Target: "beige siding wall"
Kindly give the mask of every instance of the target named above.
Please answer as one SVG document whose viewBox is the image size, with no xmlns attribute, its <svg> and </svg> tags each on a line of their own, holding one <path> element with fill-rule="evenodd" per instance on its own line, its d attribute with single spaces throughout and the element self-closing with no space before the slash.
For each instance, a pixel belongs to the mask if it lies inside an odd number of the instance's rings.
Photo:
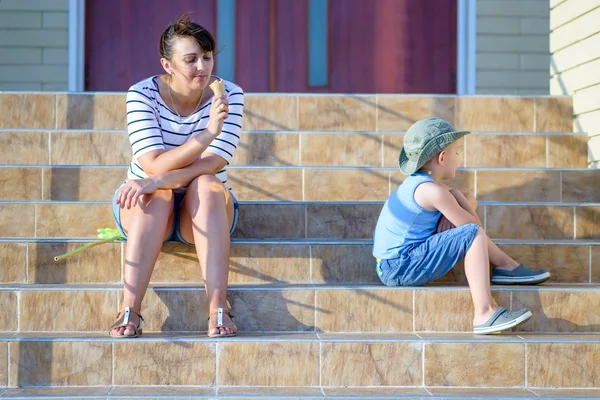
<svg viewBox="0 0 600 400">
<path fill-rule="evenodd" d="M 574 130 L 581 132 L 587 132 L 590 137 L 590 160 L 596 167 L 600 162 L 600 0 L 551 0 L 551 25 L 550 46 L 552 55 L 551 64 L 551 94 L 563 94 L 572 95 L 574 99 Z"/>
<path fill-rule="evenodd" d="M 15 91 L 60 91 L 67 90 L 68 68 L 68 0 L 0 0 L 0 90 Z"/>
<path fill-rule="evenodd" d="M 476 93 L 481 94 L 536 94 L 547 95 L 549 91 L 549 75 L 550 53 L 549 49 L 550 15 L 549 0 L 477 0 L 477 50 Z"/>
</svg>

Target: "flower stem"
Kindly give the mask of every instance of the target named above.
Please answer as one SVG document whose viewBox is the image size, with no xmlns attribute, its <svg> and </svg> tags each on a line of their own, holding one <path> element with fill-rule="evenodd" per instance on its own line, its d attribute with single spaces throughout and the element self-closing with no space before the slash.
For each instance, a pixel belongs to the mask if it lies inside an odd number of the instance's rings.
<svg viewBox="0 0 600 400">
<path fill-rule="evenodd" d="M 106 239 L 96 242 L 89 243 L 72 251 L 59 256 L 54 257 L 54 261 L 59 261 L 67 258 L 84 251 L 90 248 L 117 240 L 120 237 L 111 237 Z"/>
</svg>

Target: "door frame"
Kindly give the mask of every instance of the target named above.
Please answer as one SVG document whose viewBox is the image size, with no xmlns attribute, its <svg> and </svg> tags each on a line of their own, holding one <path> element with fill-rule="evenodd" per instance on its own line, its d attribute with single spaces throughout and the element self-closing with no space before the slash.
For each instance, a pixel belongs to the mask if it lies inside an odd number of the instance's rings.
<svg viewBox="0 0 600 400">
<path fill-rule="evenodd" d="M 477 0 L 457 0 L 457 64 L 456 95 L 463 95 L 475 94 L 476 86 L 476 38 L 477 16 Z M 68 37 L 68 92 L 84 92 L 84 84 L 85 36 L 85 0 L 69 0 Z"/>
<path fill-rule="evenodd" d="M 68 19 L 68 92 L 84 92 L 85 50 L 85 0 L 69 0 Z"/>
<path fill-rule="evenodd" d="M 477 11 L 477 0 L 458 0 L 457 5 L 457 66 L 456 95 L 464 95 L 475 94 L 476 88 L 476 45 Z"/>
</svg>

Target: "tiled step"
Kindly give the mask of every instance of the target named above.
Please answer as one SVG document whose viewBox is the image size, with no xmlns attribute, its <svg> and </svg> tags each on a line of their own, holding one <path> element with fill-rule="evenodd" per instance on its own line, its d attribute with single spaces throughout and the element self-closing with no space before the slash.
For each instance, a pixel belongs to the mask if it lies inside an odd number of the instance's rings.
<svg viewBox="0 0 600 400">
<path fill-rule="evenodd" d="M 231 248 L 229 280 L 231 285 L 285 284 L 381 284 L 375 272 L 370 240 L 279 240 L 271 241 L 234 239 Z M 59 262 L 54 262 L 53 257 L 76 249 L 86 242 L 67 240 L 36 240 L 19 239 L 0 242 L 0 284 L 113 284 L 123 282 L 124 244 L 119 243 L 107 244 L 90 249 L 83 253 Z M 569 284 L 596 285 L 600 283 L 600 241 L 515 241 L 497 240 L 498 245 L 515 259 L 535 269 L 547 269 L 553 274 L 549 284 Z M 194 248 L 179 243 L 169 243 L 164 245 L 152 275 L 152 284 L 202 284 L 201 271 Z M 462 262 L 439 281 L 446 284 L 456 283 L 467 284 Z"/>
<path fill-rule="evenodd" d="M 570 400 L 574 398 L 596 399 L 600 398 L 600 391 L 596 389 L 549 389 L 499 388 L 464 388 L 442 387 L 332 387 L 225 387 L 185 387 L 168 385 L 170 386 L 102 387 L 52 387 L 30 389 L 26 388 L 4 390 L 0 389 L 0 398 L 9 400 L 68 399 L 82 400 L 87 399 L 114 400 L 188 400 L 192 399 L 215 400 L 239 399 L 244 400 L 252 399 L 275 400 L 328 399 L 349 400 L 354 399 L 377 400 L 399 399 L 422 400 L 454 399 L 473 400 L 503 400 L 512 399 L 531 400 L 540 398 L 558 400 Z"/>
<path fill-rule="evenodd" d="M 404 136 L 402 133 L 378 132 L 354 132 L 260 131 L 244 131 L 231 165 L 244 166 L 277 166 L 396 167 Z M 586 168 L 588 159 L 588 139 L 586 133 L 538 133 L 474 132 L 461 139 L 462 166 L 470 167 Z M 42 165 L 99 165 L 103 166 L 128 165 L 131 160 L 131 148 L 125 131 L 28 131 L 0 130 L 0 142 L 7 153 L 3 164 Z"/>
<path fill-rule="evenodd" d="M 405 131 L 414 121 L 433 116 L 444 118 L 462 129 L 477 131 L 523 132 L 572 132 L 573 105 L 571 97 L 447 96 L 381 95 L 246 94 L 243 127 L 248 130 L 274 130 L 283 131 L 306 130 L 329 131 Z M 82 94 L 46 93 L 0 93 L 0 107 L 3 111 L 0 121 L 0 129 L 126 129 L 125 93 L 86 93 Z"/>
<path fill-rule="evenodd" d="M 388 196 L 405 178 L 398 168 L 322 167 L 229 167 L 228 172 L 228 182 L 240 201 L 384 201 Z M 454 179 L 445 183 L 455 188 L 468 191 L 482 201 L 525 202 L 600 202 L 600 186 L 596 184 L 599 176 L 597 170 L 585 169 L 558 169 L 536 168 L 532 169 L 484 168 L 460 168 Z M 0 166 L 0 201 L 29 201 L 50 200 L 73 201 L 111 201 L 115 191 L 126 178 L 127 167 L 70 166 L 66 167 L 20 166 L 5 166 Z"/>
<path fill-rule="evenodd" d="M 231 339 L 210 340 L 203 335 L 148 335 L 136 340 L 116 340 L 94 335 L 42 335 L 21 335 L 0 341 L 0 351 L 9 354 L 0 365 L 7 386 L 38 387 L 29 389 L 7 389 L 4 396 L 53 394 L 57 396 L 85 394 L 107 398 L 123 396 L 157 397 L 166 396 L 215 396 L 219 398 L 264 396 L 297 397 L 361 396 L 383 398 L 406 396 L 413 398 L 490 396 L 519 397 L 590 395 L 598 395 L 600 366 L 596 359 L 600 346 L 599 335 L 566 336 L 546 335 L 506 335 L 491 337 L 475 337 L 471 335 L 426 334 L 344 335 L 310 334 L 241 336 Z"/>
<path fill-rule="evenodd" d="M 470 293 L 465 285 L 390 288 L 380 285 L 296 285 L 230 286 L 229 295 L 239 329 L 243 332 L 467 332 L 472 329 L 472 303 Z M 0 290 L 0 331 L 13 332 L 103 332 L 112 324 L 119 307 L 122 285 L 48 285 L 30 284 L 26 285 L 1 285 Z M 586 332 L 600 333 L 600 317 L 596 311 L 600 306 L 600 292 L 598 285 L 568 285 L 564 284 L 533 287 L 492 287 L 492 294 L 499 304 L 512 309 L 530 308 L 534 314 L 532 319 L 518 328 L 519 332 L 563 333 Z M 152 285 L 143 301 L 142 312 L 145 318 L 144 330 L 148 332 L 169 332 L 176 331 L 196 333 L 206 330 L 207 305 L 203 285 Z"/>
<path fill-rule="evenodd" d="M 243 239 L 371 239 L 382 204 L 381 202 L 343 203 L 279 202 L 275 203 L 241 203 L 237 228 L 232 237 Z M 571 203 L 483 203 L 479 204 L 478 213 L 488 235 L 493 239 L 552 240 L 597 239 L 600 234 L 600 206 L 596 203 L 589 204 Z M 107 202 L 0 202 L 0 238 L 95 238 L 97 233 L 95 229 L 114 226 L 111 205 Z"/>
</svg>

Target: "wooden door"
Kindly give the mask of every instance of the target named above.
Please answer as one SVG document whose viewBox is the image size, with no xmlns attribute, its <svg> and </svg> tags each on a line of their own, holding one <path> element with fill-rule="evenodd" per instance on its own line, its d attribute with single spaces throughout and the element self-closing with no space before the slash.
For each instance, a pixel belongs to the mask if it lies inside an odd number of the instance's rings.
<svg viewBox="0 0 600 400">
<path fill-rule="evenodd" d="M 311 20 L 310 0 L 235 0 L 234 80 L 247 92 L 392 93 L 456 93 L 456 0 L 325 0 L 327 17 L 322 39 L 327 43 L 326 55 L 316 62 L 324 69 L 325 83 L 311 87 L 309 65 L 314 49 L 308 46 Z M 86 5 L 86 90 L 125 90 L 133 83 L 150 75 L 163 72 L 159 62 L 158 44 L 161 32 L 169 23 L 188 11 L 193 11 L 192 18 L 216 35 L 216 14 L 219 0 L 87 0 Z"/>
<path fill-rule="evenodd" d="M 308 41 L 310 25 L 309 0 L 236 0 L 236 80 L 246 91 L 263 92 L 391 93 L 456 93 L 456 0 L 328 0 L 326 37 L 327 43 L 327 84 L 320 86 L 309 86 L 309 60 L 311 49 Z"/>
<path fill-rule="evenodd" d="M 166 27 L 187 12 L 191 11 L 194 20 L 214 34 L 216 15 L 216 0 L 86 0 L 85 91 L 125 91 L 133 84 L 147 77 L 165 72 L 160 64 L 159 44 L 161 35 Z"/>
</svg>

